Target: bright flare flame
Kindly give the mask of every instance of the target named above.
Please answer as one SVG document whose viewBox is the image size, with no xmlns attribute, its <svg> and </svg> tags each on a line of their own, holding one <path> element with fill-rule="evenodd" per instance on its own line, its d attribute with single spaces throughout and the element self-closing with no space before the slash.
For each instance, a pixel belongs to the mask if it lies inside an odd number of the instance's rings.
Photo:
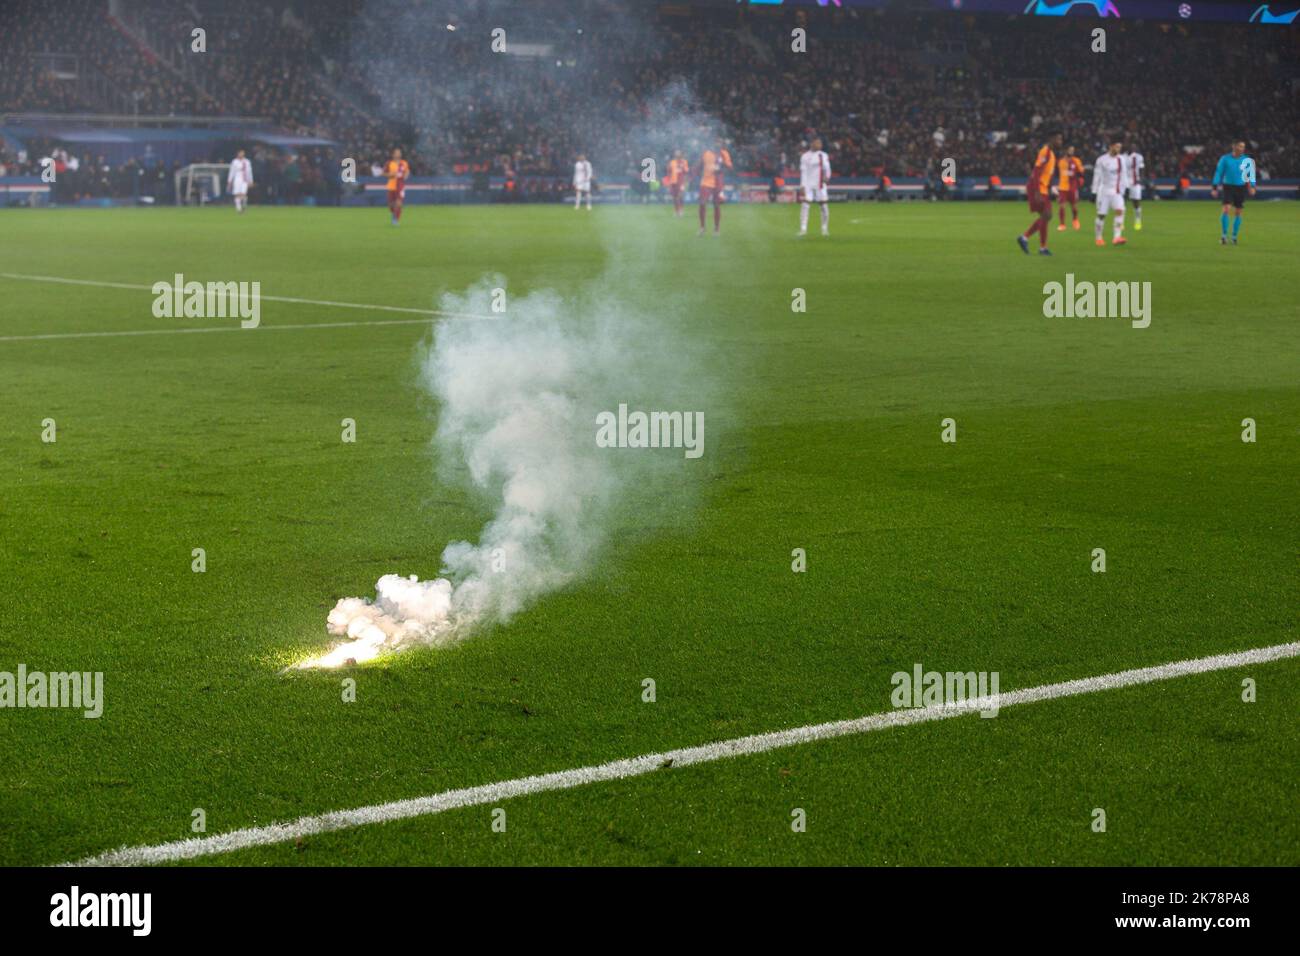
<svg viewBox="0 0 1300 956">
<path fill-rule="evenodd" d="M 454 631 L 451 613 L 452 584 L 444 578 L 421 582 L 415 575 L 407 577 L 389 573 L 378 579 L 375 602 L 360 598 L 344 598 L 338 602 L 327 618 L 327 630 L 330 635 L 349 639 L 319 657 L 308 659 L 293 666 L 298 669 L 331 668 L 372 660 L 384 653 L 398 650 L 414 644 L 433 645 L 448 643 Z"/>
</svg>

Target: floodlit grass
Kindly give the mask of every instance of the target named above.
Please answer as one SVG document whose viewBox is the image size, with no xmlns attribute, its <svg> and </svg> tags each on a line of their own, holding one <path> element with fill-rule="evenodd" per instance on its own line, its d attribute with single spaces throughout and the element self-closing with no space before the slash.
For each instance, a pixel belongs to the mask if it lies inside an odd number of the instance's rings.
<svg viewBox="0 0 1300 956">
<path fill-rule="evenodd" d="M 430 442 L 436 410 L 417 384 L 419 324 L 276 331 L 275 326 L 410 317 L 264 301 L 261 329 L 194 334 L 0 341 L 0 564 L 9 595 L 0 608 L 0 669 L 104 671 L 106 703 L 99 721 L 61 710 L 0 710 L 0 864 L 51 864 L 119 846 L 189 838 L 192 810 L 203 807 L 210 833 L 887 709 L 895 670 L 998 670 L 1004 690 L 1298 639 L 1296 543 L 1300 538 L 1300 303 L 1294 283 L 1300 204 L 1251 203 L 1239 247 L 1219 247 L 1217 206 L 1150 202 L 1127 248 L 1094 248 L 1090 231 L 1050 234 L 1055 258 L 1023 257 L 1013 239 L 1029 222 L 1021 204 L 834 206 L 831 239 L 794 239 L 794 208 L 727 208 L 722 239 L 704 238 L 661 208 L 411 207 L 397 230 L 382 210 L 264 209 L 4 212 L 5 272 L 139 284 L 185 279 L 261 281 L 263 294 L 425 308 L 495 272 L 514 294 L 603 284 L 651 316 L 661 300 L 691 305 L 672 322 L 713 389 L 704 458 L 683 463 L 675 485 L 633 488 L 615 519 L 610 546 L 588 576 L 452 650 L 414 651 L 346 672 L 280 672 L 285 665 L 327 647 L 323 618 L 338 596 L 368 593 L 384 571 L 434 575 L 445 543 L 475 536 L 491 512 L 462 486 L 439 481 Z M 493 834 L 485 806 L 199 861 L 227 863 L 1300 863 L 1298 687 L 1294 660 L 1007 710 L 994 720 L 963 718 L 508 802 L 508 833 Z M 150 292 L 0 279 L 0 336 L 238 325 L 233 319 L 154 319 Z M 1153 321 L 1044 318 L 1042 285 L 1075 278 L 1151 282 Z M 808 832 L 789 832 L 793 807 L 808 810 Z M 1257 680 L 1259 701 L 1241 703 L 1241 678 Z M 791 573 L 791 549 L 807 549 L 808 572 Z M 1089 831 L 1093 808 L 1107 810 L 1108 833 Z M 342 418 L 357 420 L 357 443 L 340 442 Z M 1090 572 L 1092 548 L 1106 549 L 1107 573 Z M 357 702 L 341 702 L 342 677 L 357 679 Z M 957 443 L 939 441 L 945 417 L 957 421 Z M 1245 417 L 1258 422 L 1258 442 L 1240 441 Z M 57 422 L 57 443 L 41 443 L 43 419 Z M 791 312 L 793 289 L 806 290 L 808 312 Z M 195 547 L 207 552 L 207 573 L 190 571 Z M 640 701 L 645 677 L 657 681 L 657 702 Z"/>
</svg>

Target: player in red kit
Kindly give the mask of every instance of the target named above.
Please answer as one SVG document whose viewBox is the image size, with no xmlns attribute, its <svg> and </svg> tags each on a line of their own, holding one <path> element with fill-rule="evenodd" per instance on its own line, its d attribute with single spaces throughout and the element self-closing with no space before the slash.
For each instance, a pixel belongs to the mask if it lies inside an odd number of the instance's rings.
<svg viewBox="0 0 1300 956">
<path fill-rule="evenodd" d="M 1082 162 L 1075 154 L 1075 148 L 1072 144 L 1058 163 L 1058 199 L 1059 219 L 1058 232 L 1066 229 L 1065 218 L 1067 201 L 1071 209 L 1073 229 L 1080 230 L 1080 224 L 1077 211 L 1079 196 L 1083 179 L 1084 168 Z"/>
<path fill-rule="evenodd" d="M 720 231 L 721 208 L 725 170 L 732 168 L 732 160 L 720 137 L 714 140 L 713 148 L 704 150 L 700 165 L 701 177 L 699 200 L 699 235 L 703 236 L 706 231 L 706 206 L 712 201 L 713 208 L 714 236 L 718 235 Z"/>
<path fill-rule="evenodd" d="M 391 223 L 394 227 L 399 223 L 402 211 L 405 185 L 410 173 L 409 165 L 402 157 L 402 151 L 396 148 L 392 152 L 391 157 L 385 168 L 385 174 L 388 178 L 387 187 L 388 205 L 391 215 Z"/>
<path fill-rule="evenodd" d="M 690 171 L 688 162 L 684 157 L 681 150 L 676 150 L 668 165 L 669 174 L 665 181 L 669 188 L 675 215 L 680 218 L 683 213 L 683 196 Z"/>
<path fill-rule="evenodd" d="M 1052 213 L 1052 195 L 1057 189 L 1054 179 L 1057 167 L 1056 150 L 1061 147 L 1063 136 L 1061 132 L 1055 130 L 1048 137 L 1038 152 L 1026 189 L 1030 210 L 1038 217 L 1024 233 L 1016 238 L 1022 252 L 1029 253 L 1029 238 L 1037 234 L 1039 238 L 1039 255 L 1052 255 L 1047 247 L 1049 225 Z"/>
</svg>

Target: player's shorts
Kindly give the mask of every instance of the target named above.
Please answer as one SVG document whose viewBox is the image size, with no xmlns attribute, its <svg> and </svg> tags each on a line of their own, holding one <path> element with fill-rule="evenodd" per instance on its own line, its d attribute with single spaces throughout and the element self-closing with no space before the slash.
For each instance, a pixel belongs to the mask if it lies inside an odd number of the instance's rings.
<svg viewBox="0 0 1300 956">
<path fill-rule="evenodd" d="M 1096 213 L 1098 217 L 1102 217 L 1113 211 L 1123 215 L 1125 209 L 1124 194 L 1105 190 L 1096 196 Z"/>
<path fill-rule="evenodd" d="M 1134 201 L 1141 201 L 1143 188 L 1141 185 L 1135 185 L 1127 188 L 1127 197 Z"/>
<path fill-rule="evenodd" d="M 702 205 L 711 202 L 716 204 L 722 202 L 723 198 L 723 192 L 722 187 L 714 186 L 705 186 L 701 185 L 699 192 L 699 201 Z"/>
<path fill-rule="evenodd" d="M 1079 197 L 1079 192 L 1077 187 L 1061 191 L 1059 195 L 1060 202 L 1077 205 Z"/>
<path fill-rule="evenodd" d="M 590 181 L 574 182 L 574 188 L 576 192 L 582 193 L 591 192 L 591 186 Z"/>
<path fill-rule="evenodd" d="M 1032 188 L 1027 193 L 1028 202 L 1031 212 L 1050 215 L 1052 207 L 1052 200 L 1049 193 L 1044 193 Z"/>
<path fill-rule="evenodd" d="M 1230 204 L 1236 208 L 1240 208 L 1244 207 L 1248 194 L 1247 185 L 1237 185 L 1225 184 L 1222 186 L 1223 194 L 1223 202 Z"/>
<path fill-rule="evenodd" d="M 388 200 L 390 204 L 403 201 L 404 197 L 404 187 L 400 187 L 395 189 L 391 189 L 387 190 Z"/>
<path fill-rule="evenodd" d="M 235 183 L 231 188 L 230 193 L 234 196 L 246 196 L 248 191 L 248 185 L 245 183 Z"/>
<path fill-rule="evenodd" d="M 816 202 L 821 203 L 828 202 L 828 188 L 825 186 L 818 187 L 808 186 L 801 186 L 802 201 L 808 203 Z"/>
<path fill-rule="evenodd" d="M 683 191 L 683 184 L 680 182 L 674 182 L 669 185 L 669 190 L 671 195 L 675 198 L 681 195 Z"/>
</svg>

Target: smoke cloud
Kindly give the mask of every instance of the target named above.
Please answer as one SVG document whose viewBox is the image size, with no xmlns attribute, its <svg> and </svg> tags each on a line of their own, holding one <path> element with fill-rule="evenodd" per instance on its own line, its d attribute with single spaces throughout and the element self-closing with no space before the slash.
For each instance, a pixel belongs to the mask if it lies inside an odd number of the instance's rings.
<svg viewBox="0 0 1300 956">
<path fill-rule="evenodd" d="M 638 526 L 682 512 L 708 466 L 675 448 L 601 447 L 597 442 L 597 415 L 620 409 L 708 414 L 710 443 L 717 441 L 720 386 L 696 329 L 709 319 L 700 309 L 702 290 L 696 282 L 666 282 L 653 268 L 665 230 L 637 222 L 642 217 L 671 215 L 663 205 L 649 208 L 601 211 L 584 223 L 598 234 L 609 264 L 597 280 L 580 287 L 508 295 L 505 314 L 493 314 L 493 290 L 508 286 L 503 277 L 487 276 L 466 292 L 443 295 L 439 309 L 456 317 L 441 319 L 421 357 L 420 383 L 439 407 L 433 447 L 441 481 L 473 488 L 489 517 L 477 540 L 446 544 L 435 580 L 388 573 L 378 580 L 373 600 L 353 596 L 339 601 L 327 618 L 328 633 L 341 642 L 323 656 L 298 666 L 337 666 L 412 646 L 441 646 L 463 638 L 485 624 L 506 622 L 542 597 L 584 576 L 599 560 L 632 498 Z M 503 103 L 525 90 L 535 106 L 554 82 L 537 64 L 507 63 L 480 43 L 470 48 L 437 41 L 464 70 L 434 77 L 428 65 L 441 59 L 415 53 L 438 33 L 428 18 L 409 24 L 413 43 L 392 43 L 408 32 L 392 25 L 414 15 L 391 0 L 374 0 L 363 19 L 384 27 L 382 45 L 366 30 L 354 38 L 389 115 L 413 121 L 418 103 L 423 148 L 441 156 L 458 145 L 451 109 L 492 126 Z M 662 165 L 678 147 L 693 156 L 725 128 L 701 108 L 689 85 L 669 78 L 644 108 L 630 114 L 611 76 L 575 69 L 594 90 L 582 117 L 549 116 L 557 145 L 580 143 L 597 163 L 597 180 L 644 175 L 647 157 Z M 606 21 L 601 31 L 603 43 L 651 43 L 643 28 Z M 742 265 L 716 245 L 710 255 L 719 270 Z M 671 242 L 695 241 L 689 219 L 670 234 Z M 487 58 L 493 69 L 488 83 L 477 69 Z M 523 8 L 484 4 L 477 12 Z"/>
<path fill-rule="evenodd" d="M 657 309 L 653 321 L 627 307 L 618 293 L 623 281 L 611 275 L 569 298 L 548 289 L 508 300 L 505 314 L 491 316 L 493 290 L 505 284 L 500 277 L 488 277 L 464 294 L 443 296 L 440 308 L 461 317 L 442 320 L 421 362 L 420 381 L 440 407 L 433 446 L 443 481 L 468 483 L 492 512 L 477 542 L 453 541 L 442 551 L 440 577 L 424 581 L 391 573 L 378 579 L 374 601 L 351 597 L 339 601 L 327 618 L 328 634 L 346 640 L 327 654 L 299 666 L 338 666 L 414 645 L 443 645 L 467 635 L 480 623 L 506 621 L 541 596 L 574 581 L 594 564 L 608 540 L 618 509 L 631 485 L 644 497 L 651 490 L 689 496 L 691 462 L 676 448 L 600 447 L 597 443 L 597 416 L 627 402 L 643 409 L 685 409 L 684 403 L 705 400 L 693 357 L 679 338 L 674 307 Z"/>
</svg>

